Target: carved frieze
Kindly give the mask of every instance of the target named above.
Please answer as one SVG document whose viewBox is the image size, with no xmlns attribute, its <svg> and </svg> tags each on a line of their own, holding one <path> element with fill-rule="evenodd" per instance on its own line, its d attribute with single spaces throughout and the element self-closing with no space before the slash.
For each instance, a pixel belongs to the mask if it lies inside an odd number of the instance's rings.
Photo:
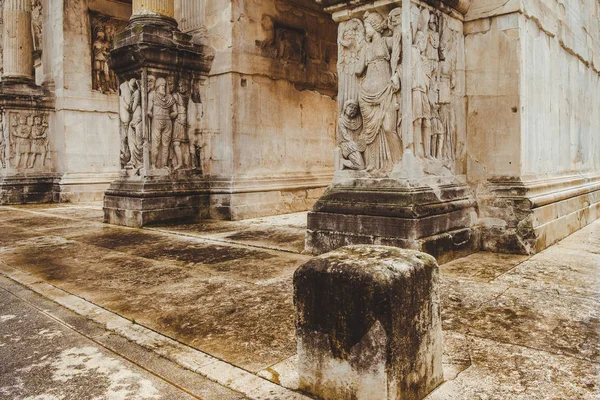
<svg viewBox="0 0 600 400">
<path fill-rule="evenodd" d="M 403 66 L 402 26 L 401 7 L 396 7 L 386 14 L 379 11 L 367 11 L 361 19 L 356 18 L 340 23 L 338 34 L 338 73 L 339 77 L 338 100 L 339 104 L 338 139 L 342 161 L 340 165 L 342 169 L 365 170 L 375 176 L 387 176 L 402 159 L 404 153 L 408 148 L 420 160 L 440 163 L 452 170 L 455 157 L 456 129 L 456 107 L 453 100 L 455 91 L 458 33 L 448 28 L 448 16 L 437 10 L 424 6 L 420 7 L 413 4 L 411 10 L 411 42 L 410 66 Z M 401 92 L 409 89 L 412 102 L 412 141 L 404 144 L 400 127 L 402 121 Z M 404 68 L 410 68 L 410 87 L 401 87 Z"/>
<path fill-rule="evenodd" d="M 112 49 L 115 35 L 125 29 L 127 22 L 123 21 L 104 15 L 92 12 L 90 14 L 91 25 L 92 61 L 92 90 L 104 93 L 116 93 L 119 88 L 119 82 L 115 73 L 109 68 L 108 63 L 109 54 Z"/>
<path fill-rule="evenodd" d="M 50 157 L 48 133 L 48 123 L 49 115 L 47 112 L 19 110 L 20 111 L 8 111 L 0 114 L 0 126 L 2 133 L 0 140 L 0 163 L 3 169 L 28 170 L 38 170 L 50 167 Z"/>
<path fill-rule="evenodd" d="M 335 43 L 326 41 L 324 37 L 320 37 L 315 26 L 308 25 L 306 19 L 297 16 L 307 17 L 308 16 L 298 11 L 288 4 L 285 8 L 279 7 L 281 15 L 273 16 L 265 14 L 260 21 L 262 33 L 261 40 L 255 40 L 256 50 L 261 56 L 272 59 L 274 63 L 271 75 L 275 77 L 287 79 L 295 83 L 297 89 L 310 88 L 322 89 L 334 93 L 337 83 L 337 76 L 335 72 L 336 48 Z"/>
</svg>

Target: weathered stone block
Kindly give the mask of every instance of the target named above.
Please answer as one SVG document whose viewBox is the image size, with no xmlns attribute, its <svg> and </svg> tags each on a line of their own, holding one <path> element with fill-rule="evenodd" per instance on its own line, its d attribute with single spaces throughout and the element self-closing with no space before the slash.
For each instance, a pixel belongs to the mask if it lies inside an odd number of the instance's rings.
<svg viewBox="0 0 600 400">
<path fill-rule="evenodd" d="M 439 275 L 438 266 L 434 258 L 421 252 L 382 246 L 348 246 L 315 258 L 299 268 L 294 275 L 294 299 L 297 312 L 297 344 L 300 389 L 324 399 L 401 399 L 406 400 L 422 398 L 442 382 L 442 336 L 438 287 Z"/>
</svg>

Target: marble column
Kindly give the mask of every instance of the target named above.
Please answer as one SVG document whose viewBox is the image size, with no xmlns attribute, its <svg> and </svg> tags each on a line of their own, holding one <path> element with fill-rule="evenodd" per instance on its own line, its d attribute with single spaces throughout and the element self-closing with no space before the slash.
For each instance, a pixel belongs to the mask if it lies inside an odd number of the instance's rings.
<svg viewBox="0 0 600 400">
<path fill-rule="evenodd" d="M 32 5 L 31 0 L 4 0 L 3 15 L 4 22 L 3 31 L 3 70 L 2 81 L 17 81 L 27 83 L 33 82 L 34 78 L 33 69 L 33 40 L 31 28 L 31 17 Z"/>
<path fill-rule="evenodd" d="M 176 17 L 179 22 L 181 30 L 186 33 L 200 30 L 204 24 L 204 1 L 194 0 L 181 0 L 176 8 Z"/>
<path fill-rule="evenodd" d="M 174 18 L 174 0 L 133 0 L 132 5 L 132 17 L 151 14 L 155 14 L 171 18 Z"/>
</svg>

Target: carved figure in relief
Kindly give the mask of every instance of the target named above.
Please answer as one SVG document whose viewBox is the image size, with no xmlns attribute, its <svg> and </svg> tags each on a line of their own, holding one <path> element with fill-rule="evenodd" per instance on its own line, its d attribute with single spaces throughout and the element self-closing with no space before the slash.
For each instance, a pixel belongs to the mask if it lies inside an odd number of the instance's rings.
<svg viewBox="0 0 600 400">
<path fill-rule="evenodd" d="M 168 93 L 167 82 L 163 77 L 156 79 L 156 85 L 152 100 L 148 105 L 148 114 L 152 121 L 152 136 L 151 163 L 154 168 L 164 168 L 168 167 L 169 152 L 172 139 L 173 127 L 173 121 L 177 116 L 177 110 L 175 106 L 175 101 L 172 95 Z"/>
<path fill-rule="evenodd" d="M 177 111 L 177 116 L 174 122 L 173 131 L 173 146 L 175 159 L 174 160 L 175 163 L 173 169 L 176 170 L 185 167 L 190 167 L 190 142 L 188 134 L 189 125 L 188 122 L 188 107 L 190 99 L 189 88 L 189 82 L 185 79 L 180 79 L 177 92 L 173 97 L 175 102 L 175 106 Z"/>
<path fill-rule="evenodd" d="M 117 27 L 112 24 L 107 24 L 105 28 L 105 33 L 106 37 L 105 38 L 107 46 L 107 51 L 109 54 L 112 49 L 112 44 L 114 40 L 117 33 Z M 110 92 L 118 90 L 119 86 L 119 80 L 117 75 L 112 69 L 108 68 L 108 63 L 107 66 L 109 73 L 109 82 L 108 87 Z"/>
<path fill-rule="evenodd" d="M 431 120 L 432 116 L 431 107 L 429 96 L 430 80 L 430 76 L 429 61 L 424 53 L 427 48 L 427 36 L 423 30 L 419 27 L 413 40 L 411 64 L 412 84 L 412 114 L 413 120 L 414 150 L 416 157 L 431 159 Z M 413 21 L 414 25 L 424 26 L 417 21 Z M 422 16 L 418 12 L 412 15 Z"/>
<path fill-rule="evenodd" d="M 34 168 L 36 164 L 42 167 L 46 165 L 47 154 L 48 154 L 47 122 L 43 120 L 41 115 L 34 115 L 33 120 L 33 125 L 31 129 L 31 135 L 32 139 L 31 148 L 31 155 L 30 153 L 28 168 Z"/>
<path fill-rule="evenodd" d="M 370 172 L 378 174 L 389 172 L 401 156 L 401 143 L 396 131 L 396 113 L 393 107 L 393 97 L 396 90 L 392 82 L 392 73 L 390 61 L 393 44 L 393 38 L 383 36 L 383 32 L 387 29 L 387 22 L 378 12 L 366 12 L 364 19 L 366 38 L 366 43 L 357 65 L 357 75 L 362 78 L 359 93 L 359 105 L 363 120 L 363 137 L 366 143 L 365 160 L 367 168 Z"/>
<path fill-rule="evenodd" d="M 133 94 L 134 88 L 131 81 L 135 82 L 135 78 L 121 84 L 119 88 L 119 106 L 120 128 L 120 154 L 121 168 L 125 168 L 131 159 L 131 151 L 128 138 L 129 130 L 133 115 Z"/>
<path fill-rule="evenodd" d="M 13 120 L 12 127 L 12 135 L 15 145 L 15 167 L 19 169 L 24 169 L 29 167 L 29 159 L 31 154 L 32 128 L 29 124 L 26 116 L 16 113 Z"/>
<path fill-rule="evenodd" d="M 361 21 L 357 19 L 353 19 L 339 24 L 338 33 L 338 61 L 337 65 L 339 78 L 338 103 L 339 113 L 342 114 L 345 105 L 348 100 L 358 100 L 359 80 L 356 74 L 356 68 L 361 50 L 364 45 L 364 27 Z"/>
<path fill-rule="evenodd" d="M 0 164 L 2 168 L 6 168 L 7 166 L 7 158 L 6 154 L 7 148 L 7 141 L 5 137 L 4 128 L 4 122 L 3 115 L 0 111 Z"/>
<path fill-rule="evenodd" d="M 305 65 L 305 57 L 306 59 L 304 39 L 305 41 L 304 33 L 289 29 L 281 28 L 276 30 L 277 44 L 277 56 L 280 61 L 284 63 L 290 62 L 294 62 L 301 66 Z"/>
<path fill-rule="evenodd" d="M 272 16 L 267 15 L 263 15 L 261 22 L 262 27 L 266 33 L 266 39 L 261 41 L 256 41 L 256 45 L 257 45 L 264 49 L 268 47 L 271 47 L 275 45 L 276 39 L 275 26 L 275 22 Z"/>
<path fill-rule="evenodd" d="M 392 70 L 392 83 L 395 90 L 397 91 L 394 97 L 394 107 L 396 114 L 396 131 L 400 138 L 401 136 L 400 130 L 402 118 L 401 96 L 402 66 L 402 7 L 397 7 L 390 11 L 388 18 L 388 23 L 389 27 L 392 31 L 392 50 L 390 63 Z"/>
<path fill-rule="evenodd" d="M 167 93 L 169 94 L 173 94 L 176 92 L 177 84 L 177 80 L 175 76 L 171 75 L 170 75 L 166 77 L 167 85 Z"/>
<path fill-rule="evenodd" d="M 33 42 L 35 51 L 42 51 L 42 7 L 41 0 L 32 0 L 32 10 L 31 17 L 32 15 L 31 23 Z"/>
<path fill-rule="evenodd" d="M 141 104 L 141 94 L 139 82 L 134 78 L 129 80 L 128 84 L 131 91 L 131 120 L 129 124 L 128 135 L 127 133 L 129 147 L 131 155 L 129 163 L 134 169 L 140 169 L 143 165 L 143 151 L 144 135 L 142 129 L 142 120 L 143 114 Z"/>
<path fill-rule="evenodd" d="M 343 159 L 342 161 L 344 168 L 355 170 L 364 170 L 366 167 L 363 156 L 366 146 L 361 137 L 363 126 L 362 118 L 359 113 L 359 106 L 357 100 L 347 100 L 344 106 L 343 112 L 340 116 L 338 122 L 338 144 L 341 150 Z"/>
<path fill-rule="evenodd" d="M 188 134 L 190 137 L 190 147 L 191 167 L 198 170 L 201 170 L 201 151 L 202 147 L 199 141 L 200 139 L 202 120 L 204 116 L 204 108 L 201 97 L 200 88 L 200 81 L 193 81 L 192 90 L 188 108 L 188 120 L 189 130 Z"/>
<path fill-rule="evenodd" d="M 93 66 L 94 80 L 95 84 L 94 89 L 102 92 L 113 91 L 110 85 L 111 81 L 109 68 L 107 62 L 109 55 L 110 46 L 105 37 L 105 31 L 99 30 L 96 34 L 96 38 L 92 46 L 93 48 Z"/>
</svg>

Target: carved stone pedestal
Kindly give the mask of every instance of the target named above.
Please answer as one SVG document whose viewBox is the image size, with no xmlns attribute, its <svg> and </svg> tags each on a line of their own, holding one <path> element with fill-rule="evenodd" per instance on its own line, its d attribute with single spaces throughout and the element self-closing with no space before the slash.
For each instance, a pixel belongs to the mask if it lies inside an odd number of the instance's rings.
<svg viewBox="0 0 600 400">
<path fill-rule="evenodd" d="M 119 77 L 120 157 L 122 170 L 121 178 L 114 182 L 105 194 L 104 205 L 105 222 L 134 227 L 165 221 L 206 217 L 208 213 L 208 185 L 202 173 L 200 162 L 200 148 L 191 129 L 190 116 L 200 103 L 199 85 L 210 67 L 211 58 L 204 47 L 192 43 L 191 37 L 178 31 L 176 21 L 168 16 L 143 13 L 139 15 L 134 13 L 126 30 L 117 36 L 109 64 Z"/>
<path fill-rule="evenodd" d="M 362 2 L 360 7 L 349 1 L 327 2 L 328 10 L 339 25 L 338 35 L 339 115 L 337 130 L 336 175 L 333 183 L 315 205 L 308 217 L 307 251 L 317 255 L 350 244 L 377 244 L 407 248 L 427 252 L 443 262 L 472 253 L 479 248 L 480 236 L 477 226 L 476 201 L 465 181 L 465 154 L 464 51 L 463 27 L 460 15 L 464 10 L 465 2 L 417 2 L 406 0 Z"/>
<path fill-rule="evenodd" d="M 51 132 L 54 110 L 54 99 L 46 94 L 42 89 L 29 84 L 3 82 L 0 93 L 0 204 L 47 203 L 57 201 L 59 191 L 58 182 L 60 175 L 55 172 L 55 154 Z"/>
<path fill-rule="evenodd" d="M 158 222 L 180 220 L 192 220 L 202 218 L 208 218 L 209 200 L 208 182 L 199 175 L 191 174 L 187 176 L 180 176 L 175 178 L 171 176 L 161 176 L 138 178 L 123 178 L 113 182 L 105 194 L 104 203 L 104 220 L 108 223 L 133 227 L 140 227 Z"/>
<path fill-rule="evenodd" d="M 362 179 L 344 183 L 334 183 L 318 201 L 308 216 L 308 229 L 306 239 L 306 249 L 313 254 L 321 254 L 343 246 L 357 244 L 375 244 L 401 247 L 425 252 L 432 255 L 442 262 L 467 255 L 478 250 L 480 234 L 478 230 L 472 227 L 476 221 L 476 203 L 467 184 L 459 182 L 456 178 L 429 178 L 416 183 L 391 179 Z"/>
<path fill-rule="evenodd" d="M 38 173 L 36 174 L 7 174 L 0 177 L 0 204 L 4 205 L 13 204 L 44 203 L 58 202 L 59 185 L 58 187 L 59 176 L 51 173 L 48 174 Z"/>
</svg>

